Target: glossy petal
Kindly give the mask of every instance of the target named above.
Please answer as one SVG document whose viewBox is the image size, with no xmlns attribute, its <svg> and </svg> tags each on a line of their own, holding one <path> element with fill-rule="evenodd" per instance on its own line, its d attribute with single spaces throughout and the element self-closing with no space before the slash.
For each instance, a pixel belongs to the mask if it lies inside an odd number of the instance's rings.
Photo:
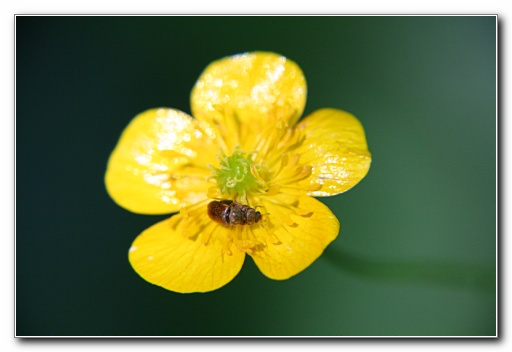
<svg viewBox="0 0 512 352">
<path fill-rule="evenodd" d="M 129 251 L 129 259 L 132 266 L 137 273 L 147 281 L 171 291 L 183 293 L 204 292 L 215 290 L 229 283 L 238 273 L 243 265 L 245 254 L 239 251 L 234 251 L 227 255 L 222 237 L 226 235 L 227 229 L 210 221 L 207 227 L 202 230 L 206 232 L 215 232 L 205 245 L 202 236 L 185 237 L 184 228 L 190 224 L 182 218 L 182 214 L 176 214 L 171 218 L 153 225 L 137 237 Z"/>
<path fill-rule="evenodd" d="M 149 110 L 136 116 L 123 132 L 117 145 L 110 157 L 105 177 L 105 181 L 108 193 L 119 205 L 133 212 L 145 214 L 164 214 L 178 211 L 182 203 L 193 203 L 205 198 L 206 190 L 212 185 L 208 181 L 212 170 L 207 167 L 208 163 L 215 160 L 214 150 L 218 151 L 213 132 L 206 124 L 200 124 L 185 113 L 175 110 L 162 108 Z"/>
<path fill-rule="evenodd" d="M 334 109 L 321 109 L 306 117 L 296 128 L 297 132 L 304 133 L 305 139 L 293 152 L 300 154 L 300 163 L 304 165 L 310 165 L 312 169 L 311 176 L 299 183 L 303 189 L 313 189 L 307 194 L 313 196 L 332 196 L 347 191 L 361 181 L 369 171 L 371 160 L 371 155 L 368 149 L 363 128 L 357 118 L 346 112 Z"/>
<path fill-rule="evenodd" d="M 305 105 L 306 97 L 306 83 L 303 74 L 298 65 L 283 56 L 274 53 L 260 52 L 253 52 L 227 57 L 214 62 L 207 67 L 198 80 L 191 94 L 191 101 L 192 113 L 197 119 L 206 121 L 215 127 L 225 143 L 226 152 L 231 152 L 236 145 L 240 145 L 244 149 L 251 151 L 257 143 L 258 137 L 262 131 L 273 127 L 276 123 L 288 125 L 293 125 L 301 115 Z"/>
<path fill-rule="evenodd" d="M 336 217 L 324 204 L 309 196 L 289 197 L 282 195 L 272 197 L 260 197 L 266 217 L 262 227 L 253 226 L 252 230 L 255 238 L 267 238 L 266 245 L 261 250 L 255 251 L 251 255 L 259 269 L 269 278 L 280 280 L 286 279 L 304 270 L 320 256 L 329 243 L 335 239 L 339 232 L 339 223 Z"/>
</svg>

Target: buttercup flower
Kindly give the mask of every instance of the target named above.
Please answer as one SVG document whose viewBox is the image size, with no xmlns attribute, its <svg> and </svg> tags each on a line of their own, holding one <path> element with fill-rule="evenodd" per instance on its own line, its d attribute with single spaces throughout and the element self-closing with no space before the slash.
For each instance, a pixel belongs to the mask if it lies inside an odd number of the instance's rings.
<svg viewBox="0 0 512 352">
<path fill-rule="evenodd" d="M 192 117 L 178 110 L 166 108 L 151 109 L 136 116 L 126 128 L 110 157 L 105 177 L 107 192 L 119 205 L 135 213 L 148 214 L 179 213 L 148 228 L 135 239 L 129 251 L 129 261 L 136 272 L 147 281 L 175 292 L 203 292 L 218 289 L 232 280 L 240 270 L 248 253 L 263 274 L 272 279 L 283 280 L 295 275 L 309 266 L 338 235 L 340 223 L 330 209 L 313 197 L 332 196 L 349 190 L 367 174 L 371 160 L 362 126 L 353 115 L 337 109 L 319 109 L 298 123 L 306 102 L 306 81 L 300 69 L 293 61 L 274 53 L 254 52 L 227 57 L 210 64 L 199 78 L 191 94 Z M 234 225 L 226 215 L 238 203 L 252 208 L 252 222 Z M 215 202 L 225 213 L 209 214 L 208 204 Z M 247 207 L 237 213 L 243 221 L 249 217 Z M 256 211 L 262 219 L 254 222 Z"/>
</svg>

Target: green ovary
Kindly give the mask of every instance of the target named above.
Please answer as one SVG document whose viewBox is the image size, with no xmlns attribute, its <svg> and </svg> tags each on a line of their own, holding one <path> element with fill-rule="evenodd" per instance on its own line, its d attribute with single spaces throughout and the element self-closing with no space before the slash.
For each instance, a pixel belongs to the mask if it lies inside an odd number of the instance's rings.
<svg viewBox="0 0 512 352">
<path fill-rule="evenodd" d="M 226 156 L 222 151 L 222 156 L 218 158 L 220 164 L 219 168 L 213 167 L 214 171 L 214 177 L 222 193 L 237 197 L 245 198 L 247 193 L 256 192 L 264 186 L 264 182 L 256 178 L 256 177 L 251 170 L 251 165 L 257 170 L 260 166 L 254 163 L 252 157 L 256 152 L 247 153 L 240 150 L 236 147 L 231 156 Z"/>
</svg>

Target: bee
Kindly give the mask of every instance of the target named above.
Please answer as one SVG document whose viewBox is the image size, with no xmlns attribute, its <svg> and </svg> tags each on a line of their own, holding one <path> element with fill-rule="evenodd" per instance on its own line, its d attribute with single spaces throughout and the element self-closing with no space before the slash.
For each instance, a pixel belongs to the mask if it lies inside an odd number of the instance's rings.
<svg viewBox="0 0 512 352">
<path fill-rule="evenodd" d="M 208 215 L 210 219 L 224 226 L 237 225 L 251 225 L 260 221 L 262 217 L 261 213 L 248 205 L 244 205 L 235 201 L 227 200 L 221 200 L 219 201 L 213 201 L 208 204 Z"/>
</svg>

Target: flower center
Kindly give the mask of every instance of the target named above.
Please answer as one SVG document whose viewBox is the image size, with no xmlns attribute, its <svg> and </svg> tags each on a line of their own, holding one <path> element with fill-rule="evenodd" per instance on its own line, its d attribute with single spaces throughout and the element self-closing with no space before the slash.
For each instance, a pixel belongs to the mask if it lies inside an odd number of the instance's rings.
<svg viewBox="0 0 512 352">
<path fill-rule="evenodd" d="M 219 168 L 213 167 L 214 171 L 214 178 L 217 182 L 219 189 L 225 194 L 236 197 L 241 197 L 241 199 L 245 199 L 248 193 L 252 193 L 257 192 L 265 187 L 265 183 L 259 175 L 260 165 L 253 162 L 253 157 L 256 152 L 247 153 L 241 150 L 237 146 L 231 156 L 226 156 L 223 151 L 222 154 L 218 159 L 220 164 Z"/>
</svg>

